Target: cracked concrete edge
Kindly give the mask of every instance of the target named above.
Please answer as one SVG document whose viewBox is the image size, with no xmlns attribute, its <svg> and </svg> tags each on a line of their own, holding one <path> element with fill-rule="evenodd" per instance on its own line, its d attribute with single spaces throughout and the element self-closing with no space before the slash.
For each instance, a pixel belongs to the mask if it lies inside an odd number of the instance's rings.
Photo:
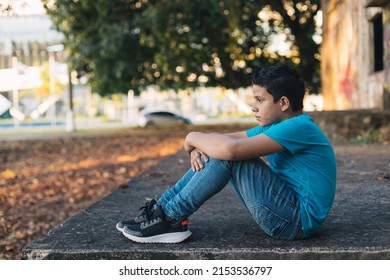
<svg viewBox="0 0 390 280">
<path fill-rule="evenodd" d="M 64 250 L 36 249 L 31 250 L 27 248 L 23 251 L 22 259 L 27 260 L 94 260 L 107 259 L 130 260 L 221 260 L 244 259 L 291 260 L 386 260 L 390 260 L 390 248 L 368 248 L 364 251 L 354 248 L 349 248 L 334 250 L 324 250 L 313 248 L 309 250 L 299 250 L 287 251 L 282 249 L 268 250 L 256 250 L 238 249 L 230 250 L 200 249 L 196 251 L 185 250 L 169 251 L 142 250 L 126 251 L 108 249 L 105 251 L 98 250 L 94 251 L 76 250 L 62 251 Z"/>
</svg>

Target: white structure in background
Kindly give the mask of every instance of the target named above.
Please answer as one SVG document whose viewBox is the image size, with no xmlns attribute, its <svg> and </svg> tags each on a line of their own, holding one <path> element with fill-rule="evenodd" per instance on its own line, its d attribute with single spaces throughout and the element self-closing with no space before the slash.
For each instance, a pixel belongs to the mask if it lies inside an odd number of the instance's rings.
<svg viewBox="0 0 390 280">
<path fill-rule="evenodd" d="M 6 98 L 1 95 L 0 96 L 0 115 L 4 113 L 8 110 L 12 108 L 12 102 L 11 102 Z"/>
<path fill-rule="evenodd" d="M 25 114 L 19 110 L 19 90 L 35 88 L 41 86 L 40 72 L 38 67 L 29 67 L 17 61 L 16 56 L 12 60 L 12 68 L 8 69 L 0 69 L 0 92 L 12 91 L 12 98 L 11 107 L 0 113 L 3 114 L 6 110 L 10 109 L 10 114 L 15 120 L 15 125 L 18 126 L 18 122 L 25 120 Z M 9 100 L 2 96 L 1 96 L 3 100 Z"/>
<path fill-rule="evenodd" d="M 239 96 L 232 91 L 226 91 L 226 94 L 230 101 L 237 106 L 239 112 L 243 113 L 248 115 L 252 113 L 252 111 L 251 106 L 250 106 L 243 100 L 239 98 Z"/>
<path fill-rule="evenodd" d="M 12 107 L 9 112 L 15 121 L 15 126 L 19 126 L 18 122 L 25 120 L 25 114 L 19 108 L 19 90 L 32 89 L 43 86 L 40 79 L 40 65 L 37 65 L 36 56 L 41 61 L 47 61 L 47 55 L 49 55 L 50 69 L 50 97 L 41 104 L 36 104 L 37 107 L 30 115 L 34 120 L 51 108 L 52 108 L 51 121 L 55 123 L 55 104 L 59 97 L 54 95 L 54 79 L 58 80 L 63 84 L 68 84 L 67 66 L 55 61 L 54 54 L 62 51 L 63 47 L 59 50 L 58 45 L 50 46 L 62 41 L 63 35 L 52 28 L 52 23 L 49 16 L 45 12 L 41 0 L 31 0 L 27 1 L 14 1 L 13 6 L 14 12 L 11 16 L 7 15 L 0 15 L 0 69 L 0 88 L 0 92 L 12 92 Z M 32 50 L 31 44 L 39 45 L 39 48 Z M 49 46 L 47 50 L 41 48 L 46 45 Z M 3 95 L 1 99 L 6 99 Z M 29 104 L 30 107 L 35 105 Z"/>
<path fill-rule="evenodd" d="M 51 44 L 54 42 L 58 42 L 63 39 L 63 35 L 52 28 L 52 23 L 49 16 L 45 14 L 45 11 L 40 0 L 29 0 L 25 6 L 18 6 L 19 2 L 15 1 L 16 4 L 15 9 L 16 16 L 0 16 L 0 39 L 1 55 L 12 55 L 12 43 L 21 44 L 26 50 L 29 42 L 35 42 Z"/>
</svg>

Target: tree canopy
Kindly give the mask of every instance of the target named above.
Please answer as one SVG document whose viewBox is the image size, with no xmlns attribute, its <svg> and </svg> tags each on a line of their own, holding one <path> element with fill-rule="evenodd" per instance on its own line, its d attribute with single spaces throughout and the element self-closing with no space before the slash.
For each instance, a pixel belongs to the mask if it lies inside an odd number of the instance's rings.
<svg viewBox="0 0 390 280">
<path fill-rule="evenodd" d="M 295 64 L 308 84 L 313 90 L 319 87 L 318 44 L 312 39 L 315 31 L 314 17 L 317 13 L 319 0 L 303 1 L 281 0 L 272 1 L 268 0 L 221 0 L 217 1 L 199 0 L 119 0 L 112 1 L 99 0 L 44 0 L 45 6 L 56 28 L 64 34 L 71 68 L 88 77 L 93 90 L 103 95 L 118 92 L 126 93 L 130 88 L 136 93 L 150 85 L 155 85 L 161 88 L 181 89 L 202 86 L 220 86 L 229 88 L 247 87 L 251 82 L 248 74 L 256 67 L 278 63 Z M 284 34 L 285 39 L 291 44 L 291 52 L 284 54 L 269 50 L 276 34 Z"/>
</svg>

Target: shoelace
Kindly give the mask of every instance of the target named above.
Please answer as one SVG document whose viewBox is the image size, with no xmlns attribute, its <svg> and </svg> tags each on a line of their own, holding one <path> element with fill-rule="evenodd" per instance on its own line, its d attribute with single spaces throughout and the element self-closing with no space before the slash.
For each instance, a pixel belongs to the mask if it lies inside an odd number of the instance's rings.
<svg viewBox="0 0 390 280">
<path fill-rule="evenodd" d="M 150 202 L 146 202 L 144 206 L 140 207 L 139 210 L 143 210 L 142 214 L 146 214 L 145 213 L 147 210 L 150 204 Z"/>
<path fill-rule="evenodd" d="M 148 218 L 146 219 L 150 219 L 153 213 L 154 212 L 150 211 L 153 207 L 155 203 L 149 202 L 150 201 L 146 202 L 144 206 L 143 206 L 138 210 L 143 210 L 141 214 L 143 217 L 144 215 Z"/>
</svg>

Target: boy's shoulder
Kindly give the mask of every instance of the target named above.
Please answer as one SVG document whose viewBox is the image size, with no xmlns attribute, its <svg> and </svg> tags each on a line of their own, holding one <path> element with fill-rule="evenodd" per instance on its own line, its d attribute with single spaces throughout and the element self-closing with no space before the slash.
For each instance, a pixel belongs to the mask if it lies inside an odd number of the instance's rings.
<svg viewBox="0 0 390 280">
<path fill-rule="evenodd" d="M 287 129 L 285 128 L 294 129 L 299 129 L 306 128 L 306 126 L 312 126 L 312 125 L 316 126 L 311 116 L 310 117 L 307 113 L 303 113 L 299 115 L 292 117 L 281 122 L 272 124 L 264 128 L 264 130 L 267 130 L 271 128 L 276 129 Z"/>
<path fill-rule="evenodd" d="M 315 123 L 311 117 L 306 114 L 301 114 L 303 115 L 288 119 L 271 127 L 262 133 L 280 144 L 292 153 L 304 150 L 310 150 L 312 151 L 317 150 L 316 154 L 326 154 L 330 157 L 333 157 L 333 150 L 332 145 L 323 131 Z M 313 154 L 311 151 L 306 154 Z"/>
<path fill-rule="evenodd" d="M 269 136 L 268 134 L 279 133 L 286 135 L 291 134 L 293 137 L 297 133 L 304 133 L 312 130 L 317 131 L 321 133 L 321 129 L 316 125 L 312 117 L 305 113 L 290 118 L 278 123 L 274 123 L 266 126 L 258 126 L 251 129 L 247 130 L 247 136 L 254 136 L 263 133 Z"/>
<path fill-rule="evenodd" d="M 319 126 L 314 122 L 313 118 L 306 113 L 288 119 L 264 129 L 263 133 L 271 138 L 275 140 L 284 141 L 300 141 L 305 142 L 309 141 L 320 142 L 327 142 L 326 136 Z"/>
</svg>

